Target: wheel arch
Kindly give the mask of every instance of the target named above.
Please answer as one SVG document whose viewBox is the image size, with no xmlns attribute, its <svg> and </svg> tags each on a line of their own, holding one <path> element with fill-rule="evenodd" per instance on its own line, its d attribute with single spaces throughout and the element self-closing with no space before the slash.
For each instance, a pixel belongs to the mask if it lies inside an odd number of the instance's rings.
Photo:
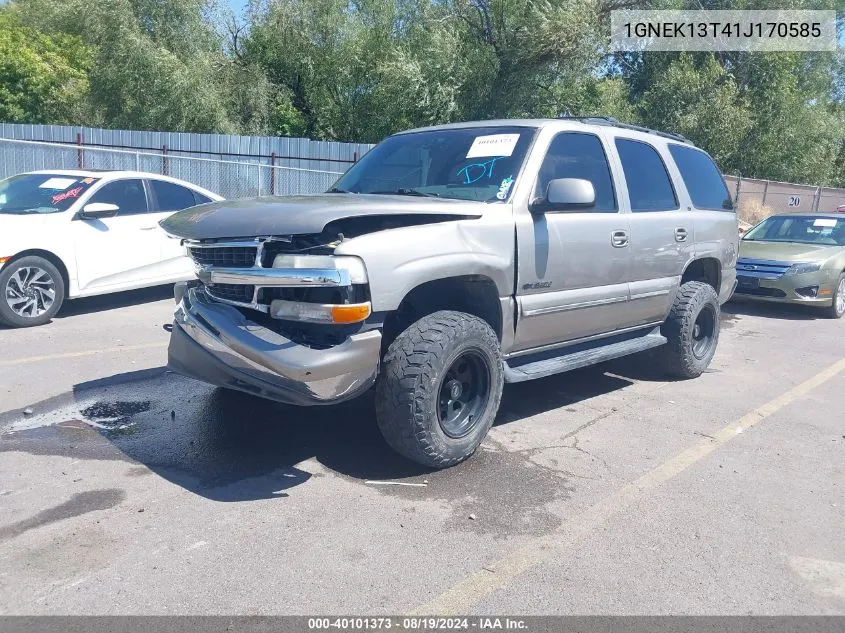
<svg viewBox="0 0 845 633">
<path fill-rule="evenodd" d="M 722 274 L 722 264 L 717 258 L 711 257 L 702 257 L 690 261 L 687 265 L 681 277 L 681 285 L 690 281 L 698 281 L 711 285 L 719 296 L 721 290 Z"/>
<path fill-rule="evenodd" d="M 27 249 L 13 255 L 4 265 L 4 268 L 16 261 L 28 256 L 37 256 L 47 260 L 55 266 L 61 274 L 65 289 L 65 297 L 71 296 L 69 270 L 67 266 L 61 258 L 50 251 L 42 249 Z"/>
<path fill-rule="evenodd" d="M 503 330 L 503 313 L 497 286 L 493 279 L 484 275 L 470 274 L 440 278 L 427 281 L 417 285 L 405 294 L 397 309 L 389 313 L 385 320 L 383 334 L 383 351 L 387 348 L 397 335 L 415 321 L 429 314 L 442 310 L 454 310 L 474 315 L 488 323 L 501 342 Z"/>
</svg>

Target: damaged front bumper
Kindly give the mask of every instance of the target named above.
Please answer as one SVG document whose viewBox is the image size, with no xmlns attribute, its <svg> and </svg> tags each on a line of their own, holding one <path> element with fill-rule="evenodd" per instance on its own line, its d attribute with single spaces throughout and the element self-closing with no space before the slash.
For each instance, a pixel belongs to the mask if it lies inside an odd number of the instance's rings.
<svg viewBox="0 0 845 633">
<path fill-rule="evenodd" d="M 351 335 L 342 343 L 326 349 L 315 349 L 295 342 L 246 318 L 237 308 L 212 301 L 206 295 L 202 287 L 185 288 L 175 312 L 175 320 L 168 353 L 168 366 L 172 371 L 215 385 L 235 389 L 273 400 L 296 405 L 332 404 L 356 397 L 371 387 L 378 373 L 382 333 L 376 329 Z"/>
</svg>

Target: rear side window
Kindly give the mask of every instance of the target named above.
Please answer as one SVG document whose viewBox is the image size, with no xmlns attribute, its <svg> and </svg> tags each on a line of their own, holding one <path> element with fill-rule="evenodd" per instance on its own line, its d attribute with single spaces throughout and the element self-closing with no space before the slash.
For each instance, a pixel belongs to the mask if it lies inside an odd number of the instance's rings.
<svg viewBox="0 0 845 633">
<path fill-rule="evenodd" d="M 212 199 L 205 195 L 201 194 L 196 191 L 192 191 L 196 206 L 197 205 L 203 204 L 207 203 L 212 202 Z"/>
<path fill-rule="evenodd" d="M 695 207 L 699 209 L 722 210 L 733 210 L 732 199 L 719 170 L 712 159 L 704 152 L 685 146 L 673 144 L 668 144 L 669 150 L 678 168 Z"/>
<path fill-rule="evenodd" d="M 632 212 L 638 212 L 674 210 L 679 206 L 667 170 L 658 152 L 649 144 L 628 139 L 617 138 L 615 142 L 621 161 L 627 184 Z"/>
<path fill-rule="evenodd" d="M 609 165 L 601 142 L 597 136 L 591 134 L 565 132 L 557 135 L 551 143 L 539 173 L 536 195 L 539 197 L 544 196 L 549 183 L 552 179 L 567 178 L 576 178 L 588 180 L 593 184 L 597 201 L 594 207 L 584 211 L 603 212 L 614 212 L 617 208 L 614 190 Z"/>
<path fill-rule="evenodd" d="M 188 188 L 168 182 L 155 180 L 150 181 L 157 203 L 157 207 L 159 211 L 174 211 L 183 209 L 194 206 L 196 204 L 193 192 Z"/>
</svg>

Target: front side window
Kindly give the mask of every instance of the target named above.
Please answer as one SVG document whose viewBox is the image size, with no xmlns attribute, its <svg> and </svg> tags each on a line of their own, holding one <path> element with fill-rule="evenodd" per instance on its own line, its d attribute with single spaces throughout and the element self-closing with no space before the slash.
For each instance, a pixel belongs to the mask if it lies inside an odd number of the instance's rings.
<svg viewBox="0 0 845 633">
<path fill-rule="evenodd" d="M 617 206 L 610 169 L 600 138 L 592 134 L 569 132 L 559 134 L 553 139 L 539 172 L 535 196 L 543 197 L 551 180 L 562 178 L 576 178 L 590 181 L 595 189 L 596 202 L 594 207 L 585 211 L 606 212 L 616 212 Z"/>
<path fill-rule="evenodd" d="M 24 215 L 29 214 L 47 214 L 65 211 L 86 193 L 86 191 L 100 179 L 92 177 L 69 176 L 65 174 L 39 173 L 41 174 L 21 174 L 0 181 L 0 214 Z"/>
<path fill-rule="evenodd" d="M 733 210 L 733 203 L 728 189 L 720 172 L 712 159 L 704 152 L 690 147 L 676 144 L 668 144 L 669 150 L 677 166 L 694 206 L 699 209 L 716 210 Z"/>
<path fill-rule="evenodd" d="M 664 211 L 678 209 L 678 203 L 668 173 L 658 152 L 649 144 L 628 139 L 617 138 L 615 142 L 623 168 L 629 194 L 631 208 L 632 212 Z"/>
<path fill-rule="evenodd" d="M 140 179 L 128 179 L 107 183 L 90 198 L 88 203 L 105 203 L 117 205 L 119 209 L 116 216 L 122 216 L 142 213 L 146 213 L 148 209 L 143 183 Z"/>
<path fill-rule="evenodd" d="M 435 130 L 396 135 L 385 140 L 369 152 L 336 182 L 329 192 L 391 195 L 424 196 L 491 202 L 506 201 L 510 196 L 536 129 L 516 126 L 491 126 Z"/>
<path fill-rule="evenodd" d="M 801 215 L 803 216 L 775 216 L 768 218 L 751 230 L 742 238 L 745 241 L 789 242 L 833 246 L 845 246 L 845 219 L 834 218 L 821 216 Z"/>
<path fill-rule="evenodd" d="M 150 180 L 150 182 L 157 205 L 157 210 L 163 212 L 181 210 L 190 207 L 195 206 L 196 202 L 193 192 L 187 188 L 173 183 L 156 180 Z"/>
</svg>

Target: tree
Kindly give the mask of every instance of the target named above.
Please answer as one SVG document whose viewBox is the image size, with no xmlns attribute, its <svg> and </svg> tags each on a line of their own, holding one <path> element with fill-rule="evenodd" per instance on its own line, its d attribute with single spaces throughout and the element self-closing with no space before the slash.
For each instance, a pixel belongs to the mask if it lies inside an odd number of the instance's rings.
<svg viewBox="0 0 845 633">
<path fill-rule="evenodd" d="M 68 0 L 58 3 L 51 0 L 19 0 L 15 5 L 20 11 L 22 21 L 51 35 L 68 35 L 83 39 L 95 54 L 89 72 L 91 117 L 88 123 L 102 126 L 208 132 L 235 131 L 226 111 L 226 91 L 220 89 L 219 80 L 228 62 L 223 53 L 221 36 L 216 33 L 206 18 L 207 3 L 203 0 Z"/>
<path fill-rule="evenodd" d="M 16 11 L 9 7 L 2 7 L 0 11 L 0 121 L 27 123 L 77 123 L 85 120 L 85 102 L 88 92 L 87 72 L 91 63 L 91 52 L 79 38 L 61 34 L 50 36 L 22 25 Z"/>
<path fill-rule="evenodd" d="M 653 82 L 649 82 L 638 103 L 642 120 L 647 126 L 683 134 L 708 151 L 725 172 L 735 172 L 741 168 L 745 154 L 744 142 L 753 124 L 751 108 L 747 99 L 740 91 L 735 80 L 716 60 L 711 54 L 687 54 L 681 53 L 663 67 Z"/>
</svg>

